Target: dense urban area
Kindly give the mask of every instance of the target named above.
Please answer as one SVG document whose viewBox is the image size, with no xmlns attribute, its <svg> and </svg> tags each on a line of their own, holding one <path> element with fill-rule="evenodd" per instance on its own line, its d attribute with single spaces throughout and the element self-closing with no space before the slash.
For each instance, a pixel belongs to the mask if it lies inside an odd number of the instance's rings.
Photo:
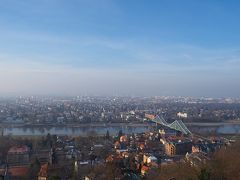
<svg viewBox="0 0 240 180">
<path fill-rule="evenodd" d="M 240 99 L 222 98 L 223 99 L 203 98 L 171 97 L 138 98 L 125 97 L 86 97 L 64 98 L 53 98 L 25 97 L 26 98 L 18 97 L 20 98 L 4 99 L 0 100 L 0 124 L 37 125 L 75 125 L 87 123 L 136 123 L 143 122 L 145 120 L 145 114 L 155 114 L 163 116 L 166 119 L 171 122 L 178 118 L 184 119 L 184 122 L 220 122 L 234 120 L 239 120 L 240 116 Z"/>
<path fill-rule="evenodd" d="M 195 180 L 226 179 L 234 180 L 239 178 L 240 157 L 239 153 L 240 149 L 239 137 L 240 133 L 240 99 L 226 98 L 215 99 L 211 98 L 169 97 L 91 97 L 19 97 L 15 98 L 0 98 L 0 127 L 1 131 L 0 142 L 0 179 L 36 179 L 40 180 L 65 179 L 82 179 L 87 180 L 114 179 L 133 180 L 144 179 L 183 180 L 188 179 Z M 87 133 L 61 134 L 50 133 L 49 129 L 54 127 L 65 128 L 84 128 Z M 28 134 L 12 134 L 7 132 L 14 128 L 31 129 L 45 129 L 40 135 Z M 225 125 L 234 126 L 233 132 L 229 131 L 229 127 L 225 127 L 228 131 L 217 131 Z M 125 131 L 124 127 L 130 127 L 131 131 Z M 101 133 L 97 132 L 100 127 L 104 128 Z M 210 129 L 210 131 L 201 131 L 201 129 Z M 108 127 L 115 127 L 115 132 Z"/>
</svg>

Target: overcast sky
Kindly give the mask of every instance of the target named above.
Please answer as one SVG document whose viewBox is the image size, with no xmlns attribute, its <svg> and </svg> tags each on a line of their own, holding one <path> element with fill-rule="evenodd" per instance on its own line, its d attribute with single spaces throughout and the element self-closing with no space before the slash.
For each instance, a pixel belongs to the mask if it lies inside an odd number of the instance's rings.
<svg viewBox="0 0 240 180">
<path fill-rule="evenodd" d="M 228 1 L 220 0 L 203 1 L 195 0 L 73 0 L 0 0 L 0 95 L 118 95 L 152 96 L 156 95 L 230 97 L 239 97 L 240 87 L 240 1 Z"/>
</svg>

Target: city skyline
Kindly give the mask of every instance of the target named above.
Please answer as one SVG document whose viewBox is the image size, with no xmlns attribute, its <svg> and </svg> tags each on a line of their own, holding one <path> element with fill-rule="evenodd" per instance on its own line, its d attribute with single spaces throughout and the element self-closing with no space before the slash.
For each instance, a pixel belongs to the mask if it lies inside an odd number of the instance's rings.
<svg viewBox="0 0 240 180">
<path fill-rule="evenodd" d="M 0 95 L 114 95 L 159 96 L 163 95 L 184 96 L 239 97 L 240 59 L 239 33 L 240 27 L 238 23 L 239 11 L 239 1 L 213 1 L 209 2 L 201 1 L 123 1 L 104 0 L 100 2 L 95 0 L 89 1 L 74 1 L 70 3 L 66 1 L 47 0 L 36 2 L 29 0 L 23 1 L 12 0 L 0 2 L 0 80 L 2 84 L 0 90 Z"/>
</svg>

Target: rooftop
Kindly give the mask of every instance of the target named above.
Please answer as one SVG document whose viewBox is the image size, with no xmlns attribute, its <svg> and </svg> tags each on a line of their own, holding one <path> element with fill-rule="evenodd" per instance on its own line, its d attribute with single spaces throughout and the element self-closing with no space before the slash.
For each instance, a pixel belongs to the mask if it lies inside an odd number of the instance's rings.
<svg viewBox="0 0 240 180">
<path fill-rule="evenodd" d="M 21 177 L 23 177 L 27 175 L 29 171 L 29 168 L 28 167 L 24 167 L 20 166 L 18 167 L 12 167 L 8 169 L 8 174 L 9 172 L 10 176 Z"/>
<path fill-rule="evenodd" d="M 20 145 L 22 146 L 14 146 L 9 149 L 8 154 L 19 154 L 28 153 L 29 152 L 29 148 L 25 145 Z"/>
</svg>

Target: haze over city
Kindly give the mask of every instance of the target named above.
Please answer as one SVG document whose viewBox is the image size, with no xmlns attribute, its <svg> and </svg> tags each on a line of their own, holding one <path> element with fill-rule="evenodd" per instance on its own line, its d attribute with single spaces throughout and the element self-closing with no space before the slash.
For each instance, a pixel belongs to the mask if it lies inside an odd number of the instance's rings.
<svg viewBox="0 0 240 180">
<path fill-rule="evenodd" d="M 160 96 L 164 95 L 185 96 L 239 97 L 240 83 L 240 48 L 239 1 L 228 2 L 224 1 L 153 1 L 147 3 L 143 1 L 134 0 L 130 1 L 124 0 L 102 0 L 80 1 L 46 0 L 36 1 L 2 0 L 0 4 L 0 77 L 1 84 L 0 96 L 19 95 L 79 95 Z"/>
<path fill-rule="evenodd" d="M 240 179 L 240 35 L 240 1 L 230 0 L 89 0 L 0 0 L 0 180 L 111 180 L 233 180 Z"/>
</svg>

